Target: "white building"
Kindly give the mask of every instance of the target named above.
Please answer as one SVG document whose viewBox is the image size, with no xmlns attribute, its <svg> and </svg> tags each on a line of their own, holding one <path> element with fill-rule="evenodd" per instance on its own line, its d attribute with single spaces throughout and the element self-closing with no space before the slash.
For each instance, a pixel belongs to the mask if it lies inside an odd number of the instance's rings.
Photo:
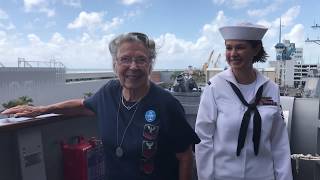
<svg viewBox="0 0 320 180">
<path fill-rule="evenodd" d="M 320 65 L 318 64 L 304 64 L 303 59 L 303 49 L 301 48 L 297 48 L 295 47 L 295 43 L 290 43 L 290 41 L 288 40 L 284 40 L 283 43 L 277 43 L 275 47 L 276 49 L 276 61 L 270 61 L 269 63 L 271 67 L 275 67 L 276 69 L 276 82 L 282 87 L 294 87 L 296 88 L 300 86 L 300 85 L 304 86 L 306 81 L 302 78 L 310 76 L 310 73 L 314 71 L 318 71 L 320 69 Z"/>
</svg>

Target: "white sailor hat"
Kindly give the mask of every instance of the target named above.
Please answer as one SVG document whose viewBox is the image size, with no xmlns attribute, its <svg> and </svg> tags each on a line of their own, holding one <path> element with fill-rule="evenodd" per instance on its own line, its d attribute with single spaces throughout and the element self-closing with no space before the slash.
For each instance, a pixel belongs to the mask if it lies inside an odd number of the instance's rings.
<svg viewBox="0 0 320 180">
<path fill-rule="evenodd" d="M 219 28 L 219 30 L 224 40 L 261 40 L 266 32 L 268 28 L 265 27 L 261 25 L 259 25 L 248 23 L 242 23 L 237 25 L 231 26 L 226 26 Z"/>
</svg>

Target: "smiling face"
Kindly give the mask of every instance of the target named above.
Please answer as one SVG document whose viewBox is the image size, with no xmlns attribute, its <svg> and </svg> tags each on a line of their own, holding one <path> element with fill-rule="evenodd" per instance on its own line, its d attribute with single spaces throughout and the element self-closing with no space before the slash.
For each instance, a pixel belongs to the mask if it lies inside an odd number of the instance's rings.
<svg viewBox="0 0 320 180">
<path fill-rule="evenodd" d="M 258 45 L 257 47 L 252 47 L 252 46 L 248 41 L 242 40 L 227 40 L 225 41 L 226 51 L 226 58 L 227 62 L 233 70 L 237 70 L 237 71 L 241 70 L 245 70 L 252 69 L 253 67 L 253 59 L 257 54 L 259 49 Z"/>
<path fill-rule="evenodd" d="M 115 65 L 114 63 L 115 70 L 119 78 L 121 84 L 125 89 L 132 90 L 137 90 L 146 88 L 149 84 L 149 77 L 151 70 L 151 61 L 147 49 L 142 42 L 123 42 L 119 47 L 116 58 Z"/>
</svg>

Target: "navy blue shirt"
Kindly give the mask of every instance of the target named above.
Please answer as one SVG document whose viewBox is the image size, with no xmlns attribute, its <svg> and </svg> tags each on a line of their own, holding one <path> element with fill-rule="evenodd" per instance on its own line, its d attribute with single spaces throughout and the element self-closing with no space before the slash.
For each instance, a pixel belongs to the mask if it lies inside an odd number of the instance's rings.
<svg viewBox="0 0 320 180">
<path fill-rule="evenodd" d="M 135 107 L 129 110 L 124 107 L 121 102 L 122 88 L 118 80 L 110 80 L 107 84 L 102 87 L 97 93 L 84 101 L 85 106 L 95 112 L 98 119 L 99 130 L 104 145 L 106 160 L 106 172 L 108 180 L 152 180 L 179 180 L 179 164 L 175 153 L 183 152 L 191 145 L 201 142 L 194 131 L 186 121 L 184 109 L 177 99 L 173 97 L 170 93 L 152 83 L 148 93 Z M 124 152 L 123 157 L 117 157 L 115 151 L 121 141 L 125 129 L 132 117 L 133 119 L 126 132 L 121 147 Z M 117 142 L 117 118 L 118 120 L 118 145 Z"/>
</svg>

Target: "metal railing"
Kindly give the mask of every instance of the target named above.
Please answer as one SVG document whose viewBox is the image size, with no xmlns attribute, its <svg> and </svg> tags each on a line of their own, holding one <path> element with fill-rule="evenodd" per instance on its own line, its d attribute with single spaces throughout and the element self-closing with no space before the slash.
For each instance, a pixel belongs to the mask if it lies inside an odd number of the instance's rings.
<svg viewBox="0 0 320 180">
<path fill-rule="evenodd" d="M 291 160 L 292 158 L 295 162 L 295 166 L 296 164 L 295 169 L 298 174 L 299 172 L 299 162 L 300 160 L 309 161 L 316 161 L 320 162 L 320 156 L 318 154 L 314 155 L 309 154 L 303 155 L 305 154 L 292 154 L 291 156 Z"/>
<path fill-rule="evenodd" d="M 64 64 L 61 62 L 55 60 L 55 59 L 48 61 L 28 61 L 24 59 L 26 58 L 18 58 L 18 67 L 42 67 L 59 68 L 65 68 Z"/>
</svg>

